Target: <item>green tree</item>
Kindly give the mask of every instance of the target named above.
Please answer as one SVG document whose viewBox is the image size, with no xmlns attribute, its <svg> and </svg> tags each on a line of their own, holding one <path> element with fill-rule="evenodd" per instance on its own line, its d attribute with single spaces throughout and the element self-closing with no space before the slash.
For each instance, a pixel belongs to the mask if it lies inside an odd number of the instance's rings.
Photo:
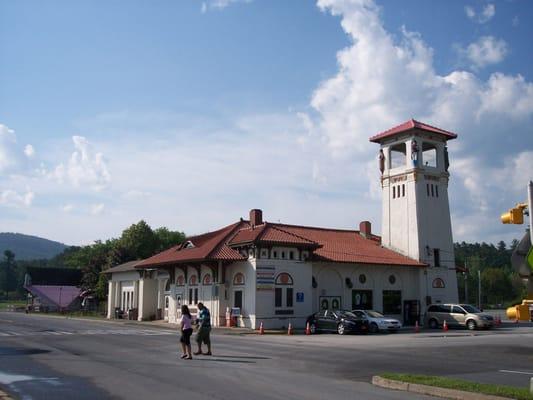
<svg viewBox="0 0 533 400">
<path fill-rule="evenodd" d="M 168 249 L 181 243 L 184 241 L 186 236 L 183 232 L 175 231 L 171 231 L 165 227 L 161 227 L 155 230 L 155 234 L 158 239 L 158 251 L 162 251 Z"/>
<path fill-rule="evenodd" d="M 147 223 L 143 219 L 136 224 L 131 225 L 131 226 L 123 231 L 119 241 L 126 251 L 135 259 L 142 259 L 147 258 L 155 254 L 158 249 L 159 245 L 158 237 Z"/>
</svg>

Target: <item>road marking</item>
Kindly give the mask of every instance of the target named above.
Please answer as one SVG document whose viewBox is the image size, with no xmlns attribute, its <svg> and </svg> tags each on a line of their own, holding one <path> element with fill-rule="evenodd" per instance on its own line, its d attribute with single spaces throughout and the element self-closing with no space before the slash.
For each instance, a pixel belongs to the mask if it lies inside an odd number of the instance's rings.
<svg viewBox="0 0 533 400">
<path fill-rule="evenodd" d="M 0 331 L 0 337 L 27 336 L 53 336 L 76 335 L 119 335 L 154 336 L 160 336 L 173 335 L 177 332 L 165 330 L 150 330 L 128 329 L 112 329 L 108 330 L 102 329 L 89 329 L 91 330 L 67 331 L 56 331 L 52 330 L 38 331 Z"/>
<path fill-rule="evenodd" d="M 508 373 L 520 374 L 529 375 L 533 375 L 533 372 L 520 371 L 506 370 L 499 370 L 499 372 Z"/>
</svg>

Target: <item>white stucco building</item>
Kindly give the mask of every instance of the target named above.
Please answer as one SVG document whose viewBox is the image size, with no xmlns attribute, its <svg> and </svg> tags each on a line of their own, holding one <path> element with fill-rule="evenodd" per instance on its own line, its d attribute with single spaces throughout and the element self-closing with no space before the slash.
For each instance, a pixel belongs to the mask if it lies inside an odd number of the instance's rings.
<svg viewBox="0 0 533 400">
<path fill-rule="evenodd" d="M 455 134 L 412 120 L 401 125 L 369 139 L 381 146 L 380 163 L 383 198 L 382 236 L 373 235 L 369 221 L 362 221 L 358 230 L 343 230 L 265 222 L 261 210 L 252 209 L 248 220 L 241 220 L 215 231 L 189 238 L 186 242 L 143 260 L 129 263 L 110 269 L 108 318 L 114 317 L 116 308 L 135 311 L 139 320 L 161 318 L 173 323 L 178 320 L 180 304 L 187 304 L 194 314 L 198 301 L 210 308 L 214 326 L 226 325 L 226 308 L 240 309 L 238 324 L 255 329 L 262 322 L 266 328 L 286 327 L 290 321 L 296 327 L 303 327 L 307 316 L 323 308 L 360 308 L 375 309 L 408 323 L 414 323 L 428 304 L 436 302 L 455 302 L 458 298 L 447 187 L 449 178 L 446 141 L 455 138 Z"/>
</svg>

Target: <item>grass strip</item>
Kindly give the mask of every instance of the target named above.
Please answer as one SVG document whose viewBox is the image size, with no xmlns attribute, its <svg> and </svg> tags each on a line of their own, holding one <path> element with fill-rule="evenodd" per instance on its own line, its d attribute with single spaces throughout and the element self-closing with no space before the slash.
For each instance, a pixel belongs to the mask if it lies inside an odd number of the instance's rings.
<svg viewBox="0 0 533 400">
<path fill-rule="evenodd" d="M 395 380 L 404 382 L 445 388 L 485 394 L 511 398 L 519 400 L 533 400 L 533 395 L 530 393 L 528 388 L 521 388 L 502 385 L 488 384 L 472 382 L 459 379 L 436 376 L 390 373 L 382 373 L 380 376 L 387 379 Z"/>
</svg>

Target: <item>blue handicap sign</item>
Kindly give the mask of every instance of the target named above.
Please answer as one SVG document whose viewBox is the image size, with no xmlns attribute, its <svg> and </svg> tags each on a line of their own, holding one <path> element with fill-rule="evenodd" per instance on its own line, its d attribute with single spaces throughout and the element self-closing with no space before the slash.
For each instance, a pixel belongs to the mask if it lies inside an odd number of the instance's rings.
<svg viewBox="0 0 533 400">
<path fill-rule="evenodd" d="M 296 295 L 296 302 L 304 302 L 304 293 L 302 292 L 297 292 Z"/>
</svg>

